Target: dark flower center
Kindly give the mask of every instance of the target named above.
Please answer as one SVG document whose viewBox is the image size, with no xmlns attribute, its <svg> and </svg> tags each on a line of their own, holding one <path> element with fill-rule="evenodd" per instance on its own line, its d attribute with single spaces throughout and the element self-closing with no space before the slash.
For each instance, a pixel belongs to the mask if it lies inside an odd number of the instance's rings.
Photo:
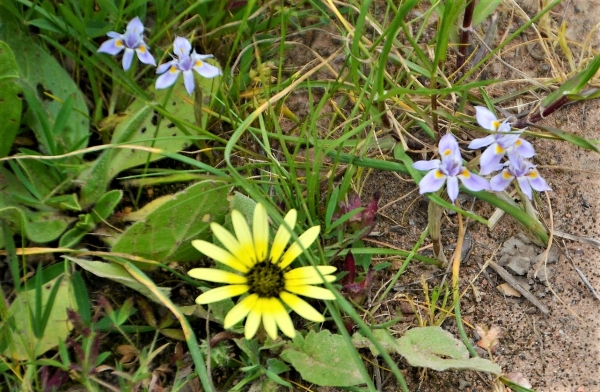
<svg viewBox="0 0 600 392">
<path fill-rule="evenodd" d="M 278 297 L 279 293 L 283 291 L 285 286 L 284 271 L 276 264 L 274 264 L 269 261 L 263 261 L 255 264 L 254 266 L 246 275 L 250 287 L 249 291 L 251 294 L 255 293 L 264 298 Z"/>
</svg>

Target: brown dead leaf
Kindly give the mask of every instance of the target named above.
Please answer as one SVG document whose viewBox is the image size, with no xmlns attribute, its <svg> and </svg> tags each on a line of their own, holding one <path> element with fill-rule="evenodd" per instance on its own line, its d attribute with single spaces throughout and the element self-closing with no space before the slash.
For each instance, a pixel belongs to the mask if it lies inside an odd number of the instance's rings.
<svg viewBox="0 0 600 392">
<path fill-rule="evenodd" d="M 520 292 L 515 289 L 507 283 L 504 283 L 496 287 L 499 292 L 505 296 L 520 297 L 522 296 Z"/>
<path fill-rule="evenodd" d="M 486 350 L 494 351 L 495 347 L 499 344 L 499 339 L 501 331 L 498 327 L 494 326 L 488 329 L 479 325 L 475 325 L 475 330 L 480 339 L 477 343 L 478 346 Z"/>
<path fill-rule="evenodd" d="M 520 372 L 513 372 L 515 373 L 510 373 L 506 375 L 506 378 L 515 383 L 525 388 L 532 388 L 532 386 L 529 382 L 527 378 Z"/>
<path fill-rule="evenodd" d="M 122 357 L 119 361 L 121 364 L 126 365 L 130 365 L 136 362 L 137 358 L 137 352 L 136 348 L 130 345 L 121 345 L 116 348 L 117 353 L 121 355 Z"/>
</svg>

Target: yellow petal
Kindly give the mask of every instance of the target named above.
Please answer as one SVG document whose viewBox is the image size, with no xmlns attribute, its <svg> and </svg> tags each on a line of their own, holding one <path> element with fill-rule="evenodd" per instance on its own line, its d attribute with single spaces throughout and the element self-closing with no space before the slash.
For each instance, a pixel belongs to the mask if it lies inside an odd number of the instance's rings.
<svg viewBox="0 0 600 392">
<path fill-rule="evenodd" d="M 330 275 L 326 275 L 322 278 L 317 276 L 307 278 L 295 279 L 286 279 L 285 282 L 286 285 L 294 286 L 314 284 L 320 284 L 324 283 L 324 279 L 328 282 L 334 282 L 338 277 Z"/>
<path fill-rule="evenodd" d="M 257 260 L 258 261 L 264 261 L 267 257 L 269 238 L 269 229 L 268 216 L 265 208 L 262 204 L 258 203 L 257 204 L 254 211 L 253 222 L 253 232 L 254 244 Z"/>
<path fill-rule="evenodd" d="M 224 328 L 228 329 L 235 325 L 247 316 L 256 302 L 258 298 L 259 298 L 257 294 L 251 294 L 243 299 L 230 310 L 227 314 L 224 320 Z"/>
<path fill-rule="evenodd" d="M 256 333 L 260 325 L 262 310 L 263 302 L 263 298 L 258 298 L 249 313 L 246 321 L 245 328 L 245 339 L 252 339 Z"/>
<path fill-rule="evenodd" d="M 272 309 L 274 318 L 277 324 L 283 333 L 290 338 L 294 338 L 296 333 L 291 319 L 287 311 L 280 301 L 279 299 L 273 298 L 271 302 Z"/>
<path fill-rule="evenodd" d="M 210 227 L 213 233 L 217 238 L 237 260 L 249 267 L 251 267 L 255 264 L 247 257 L 247 253 L 245 253 L 236 238 L 230 232 L 220 225 L 213 222 Z"/>
<path fill-rule="evenodd" d="M 220 270 L 213 268 L 195 268 L 189 271 L 188 270 L 188 275 L 194 278 L 201 280 L 219 283 L 238 284 L 243 284 L 247 283 L 247 277 L 239 275 L 228 271 Z"/>
<path fill-rule="evenodd" d="M 295 295 L 285 292 L 281 292 L 280 297 L 285 304 L 302 317 L 308 320 L 315 322 L 322 322 L 325 320 L 322 314 L 320 313 L 304 300 L 300 298 Z M 284 331 L 282 327 L 282 331 Z"/>
<path fill-rule="evenodd" d="M 262 320 L 264 328 L 268 336 L 273 340 L 277 340 L 277 324 L 275 320 L 274 313 L 274 308 L 273 303 L 278 300 L 274 298 L 263 298 Z"/>
<path fill-rule="evenodd" d="M 212 259 L 240 272 L 244 273 L 248 272 L 249 268 L 238 260 L 232 254 L 225 250 L 209 242 L 201 240 L 192 240 L 192 245 L 199 251 Z"/>
<path fill-rule="evenodd" d="M 296 279 L 309 278 L 317 276 L 318 278 L 320 272 L 321 275 L 327 275 L 335 272 L 337 268 L 333 266 L 317 266 L 315 267 L 311 266 L 302 267 L 296 268 L 284 274 L 285 279 Z"/>
<path fill-rule="evenodd" d="M 330 290 L 323 288 L 314 286 L 306 285 L 301 286 L 287 285 L 286 283 L 285 290 L 293 293 L 304 296 L 317 299 L 330 300 L 336 299 L 334 295 Z"/>
<path fill-rule="evenodd" d="M 294 242 L 288 249 L 283 256 L 279 264 L 282 269 L 283 269 L 290 265 L 303 251 L 303 249 L 307 249 L 315 240 L 319 234 L 320 230 L 320 226 L 313 226 L 305 232 L 299 237 L 298 241 Z"/>
<path fill-rule="evenodd" d="M 234 209 L 231 214 L 232 223 L 234 228 L 235 233 L 240 245 L 244 252 L 247 252 L 247 257 L 251 260 L 253 264 L 256 262 L 256 254 L 254 249 L 254 245 L 250 229 L 242 213 Z"/>
<path fill-rule="evenodd" d="M 209 290 L 196 298 L 196 304 L 206 304 L 216 302 L 246 293 L 249 289 L 249 285 L 228 285 Z"/>
<path fill-rule="evenodd" d="M 284 250 L 288 243 L 291 236 L 290 231 L 282 224 L 279 228 L 276 234 L 271 248 L 270 257 L 272 263 L 278 262 Z M 292 209 L 285 215 L 284 222 L 293 230 L 296 222 L 297 216 L 296 210 Z"/>
</svg>

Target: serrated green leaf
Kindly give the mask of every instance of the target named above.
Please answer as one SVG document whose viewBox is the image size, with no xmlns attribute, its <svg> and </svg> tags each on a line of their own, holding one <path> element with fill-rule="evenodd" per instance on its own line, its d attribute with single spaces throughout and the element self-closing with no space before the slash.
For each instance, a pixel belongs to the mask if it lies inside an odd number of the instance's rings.
<svg viewBox="0 0 600 392">
<path fill-rule="evenodd" d="M 115 281 L 137 291 L 158 304 L 162 304 L 162 302 L 155 294 L 129 274 L 122 266 L 112 263 L 108 263 L 97 261 L 86 260 L 68 256 L 63 257 L 74 262 L 87 271 L 97 276 Z M 171 288 L 165 287 L 157 287 L 161 292 L 168 297 L 170 296 Z"/>
<path fill-rule="evenodd" d="M 301 375 L 304 380 L 322 386 L 331 386 L 348 387 L 364 383 L 365 381 L 356 365 L 352 359 L 350 351 L 352 349 L 347 346 L 342 336 L 338 335 L 332 335 L 327 329 L 317 333 L 311 330 L 305 338 L 301 348 L 297 345 L 293 348 L 287 349 L 282 352 L 280 356 L 281 358 L 292 365 Z"/>
<path fill-rule="evenodd" d="M 170 200 L 165 202 L 157 209 L 148 214 L 146 218 L 135 223 L 126 230 L 113 247 L 113 251 L 131 254 L 158 261 L 186 261 L 197 260 L 201 254 L 191 246 L 191 240 L 201 238 L 208 239 L 210 234 L 208 229 L 211 222 L 222 222 L 224 215 L 228 212 L 227 188 L 220 183 L 206 181 L 192 185 L 183 191 L 173 195 Z"/>
</svg>

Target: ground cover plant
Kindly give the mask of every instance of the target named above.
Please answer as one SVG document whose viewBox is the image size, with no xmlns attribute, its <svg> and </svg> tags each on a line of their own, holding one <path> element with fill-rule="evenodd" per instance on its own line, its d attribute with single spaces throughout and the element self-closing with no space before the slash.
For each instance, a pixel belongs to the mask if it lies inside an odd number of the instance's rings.
<svg viewBox="0 0 600 392">
<path fill-rule="evenodd" d="M 598 142 L 537 123 L 570 103 L 597 99 L 596 76 L 600 63 L 589 42 L 571 43 L 550 16 L 560 0 L 548 1 L 513 30 L 495 35 L 498 13 L 517 10 L 514 0 L 294 1 L 41 1 L 15 0 L 0 4 L 0 253 L 4 259 L 0 335 L 2 387 L 8 390 L 283 390 L 418 390 L 436 372 L 451 375 L 445 382 L 454 387 L 457 372 L 476 371 L 486 389 L 533 391 L 526 377 L 506 373 L 495 359 L 495 329 L 479 329 L 463 321 L 460 302 L 469 284 L 461 275 L 466 225 L 489 225 L 490 219 L 460 197 L 464 195 L 507 216 L 536 244 L 551 249 L 552 217 L 546 217 L 551 187 L 536 165 L 535 139 L 547 139 L 598 152 Z M 373 171 L 391 172 L 414 188 L 408 196 L 427 205 L 404 213 L 426 215 L 426 223 L 408 249 L 374 241 L 382 194 L 364 192 L 366 180 Z M 486 77 L 486 68 L 531 30 L 540 35 L 535 41 L 548 52 L 561 51 L 567 60 L 554 77 L 517 79 L 510 93 L 498 88 L 504 81 Z M 390 304 L 397 283 L 412 264 L 449 272 L 449 280 L 432 287 L 423 279 L 421 292 L 406 301 L 417 319 L 410 328 L 397 329 L 404 313 L 398 304 Z M 517 114 L 509 110 L 517 99 L 528 101 L 528 111 Z M 313 50 L 315 34 L 331 43 L 324 52 Z M 455 238 L 444 237 L 443 226 L 452 226 Z"/>
</svg>

